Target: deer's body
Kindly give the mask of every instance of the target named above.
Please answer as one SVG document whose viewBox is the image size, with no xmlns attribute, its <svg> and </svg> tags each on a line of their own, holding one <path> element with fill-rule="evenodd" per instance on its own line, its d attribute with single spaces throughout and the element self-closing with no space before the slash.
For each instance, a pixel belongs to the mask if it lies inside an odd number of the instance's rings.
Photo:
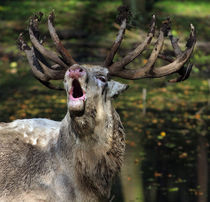
<svg viewBox="0 0 210 202">
<path fill-rule="evenodd" d="M 125 148 L 125 141 L 123 129 L 120 119 L 111 102 L 111 98 L 123 90 L 125 90 L 127 86 L 114 81 L 107 81 L 107 77 L 108 71 L 100 66 L 91 66 L 74 64 L 65 74 L 64 84 L 67 94 L 67 113 L 64 119 L 60 122 L 53 121 L 46 119 L 33 119 L 17 120 L 11 123 L 2 123 L 0 126 L 0 152 L 1 156 L 0 161 L 0 201 L 37 201 L 62 202 L 73 201 L 77 202 L 90 201 L 99 201 L 109 199 L 112 179 L 118 173 L 120 169 Z"/>
<path fill-rule="evenodd" d="M 121 164 L 125 146 L 124 139 L 124 134 L 120 120 L 116 112 L 112 109 L 113 116 L 110 116 L 110 120 L 103 125 L 96 125 L 91 135 L 91 141 L 87 136 L 88 131 L 83 130 L 86 134 L 79 134 L 84 135 L 84 139 L 77 139 L 76 129 L 81 131 L 81 127 L 85 127 L 86 120 L 82 123 L 75 120 L 71 121 L 68 113 L 61 123 L 45 119 L 40 119 L 18 120 L 11 123 L 7 123 L 1 124 L 0 131 L 0 191 L 0 201 L 47 201 L 52 202 L 57 201 L 61 202 L 68 201 L 101 201 L 105 196 L 109 196 L 111 182 L 113 177 L 119 171 Z M 99 138 L 98 132 L 103 133 Z M 96 111 L 95 116 L 98 116 Z"/>
<path fill-rule="evenodd" d="M 191 33 L 186 50 L 182 52 L 175 39 L 170 35 L 171 42 L 177 59 L 160 54 L 164 42 L 164 38 L 170 29 L 170 20 L 164 21 L 154 48 L 148 61 L 142 68 L 126 69 L 125 66 L 134 60 L 150 44 L 155 32 L 155 15 L 153 18 L 149 33 L 144 41 L 120 61 L 113 63 L 113 59 L 119 47 L 126 29 L 126 18 L 128 14 L 128 8 L 120 7 L 121 26 L 118 35 L 107 56 L 103 66 L 81 65 L 76 62 L 63 46 L 53 26 L 54 14 L 50 14 L 48 20 L 48 28 L 52 39 L 60 56 L 46 49 L 39 35 L 38 24 L 41 19 L 42 14 L 36 15 L 30 19 L 29 32 L 32 47 L 28 46 L 21 34 L 19 38 L 20 49 L 25 52 L 33 73 L 40 82 L 51 89 L 61 89 L 53 85 L 48 81 L 64 79 L 64 85 L 67 95 L 67 114 L 61 122 L 57 122 L 43 119 L 18 120 L 11 123 L 0 123 L 0 202 L 31 202 L 35 201 L 64 202 L 70 201 L 77 202 L 101 201 L 109 198 L 112 180 L 120 169 L 125 148 L 124 131 L 119 117 L 110 101 L 123 91 L 127 89 L 127 85 L 111 80 L 109 76 L 116 76 L 127 79 L 152 78 L 165 76 L 177 72 L 182 76 L 170 82 L 182 81 L 188 78 L 192 65 L 184 66 L 191 56 L 195 43 L 195 30 L 191 24 Z M 153 68 L 158 56 L 171 62 L 159 68 Z"/>
</svg>

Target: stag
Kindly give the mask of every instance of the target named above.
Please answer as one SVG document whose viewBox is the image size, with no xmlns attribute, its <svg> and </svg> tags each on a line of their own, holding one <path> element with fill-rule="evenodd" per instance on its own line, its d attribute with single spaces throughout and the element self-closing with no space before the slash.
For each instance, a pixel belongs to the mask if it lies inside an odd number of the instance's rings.
<svg viewBox="0 0 210 202">
<path fill-rule="evenodd" d="M 159 35 L 149 58 L 144 66 L 134 69 L 124 68 L 147 48 L 155 34 L 156 21 L 154 14 L 146 39 L 119 61 L 114 62 L 113 59 L 122 41 L 126 29 L 127 15 L 121 15 L 121 25 L 117 36 L 107 56 L 103 65 L 78 64 L 63 46 L 54 28 L 54 16 L 52 12 L 48 18 L 48 29 L 59 55 L 45 48 L 39 34 L 38 26 L 42 14 L 30 17 L 29 32 L 31 47 L 26 43 L 22 34 L 19 38 L 20 49 L 24 51 L 35 77 L 44 85 L 51 89 L 62 90 L 57 86 L 52 84 L 49 80 L 63 80 L 67 98 L 67 114 L 61 122 L 44 119 L 30 119 L 16 120 L 10 123 L 0 123 L 0 201 L 38 201 L 61 202 L 72 201 L 79 202 L 108 200 L 110 196 L 110 191 L 113 178 L 120 170 L 125 150 L 125 134 L 119 117 L 112 104 L 112 99 L 122 92 L 127 89 L 127 85 L 111 80 L 111 76 L 127 79 L 156 78 L 179 72 L 180 76 L 176 79 L 170 80 L 170 82 L 178 82 L 187 79 L 192 66 L 189 60 L 195 46 L 195 31 L 192 24 L 189 39 L 186 46 L 186 50 L 181 51 L 177 41 L 170 33 L 170 19 L 164 21 L 159 31 Z M 160 53 L 166 36 L 170 38 L 174 51 L 175 59 Z M 168 61 L 166 65 L 159 67 L 153 67 L 158 57 Z"/>
</svg>

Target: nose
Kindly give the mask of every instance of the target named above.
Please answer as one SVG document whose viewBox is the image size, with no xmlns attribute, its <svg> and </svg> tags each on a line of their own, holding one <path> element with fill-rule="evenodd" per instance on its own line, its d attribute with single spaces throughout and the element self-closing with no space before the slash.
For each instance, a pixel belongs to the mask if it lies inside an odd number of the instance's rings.
<svg viewBox="0 0 210 202">
<path fill-rule="evenodd" d="M 78 66 L 74 67 L 76 66 L 69 68 L 68 72 L 68 76 L 71 78 L 77 79 L 81 77 L 85 74 L 85 70 L 81 67 Z"/>
</svg>

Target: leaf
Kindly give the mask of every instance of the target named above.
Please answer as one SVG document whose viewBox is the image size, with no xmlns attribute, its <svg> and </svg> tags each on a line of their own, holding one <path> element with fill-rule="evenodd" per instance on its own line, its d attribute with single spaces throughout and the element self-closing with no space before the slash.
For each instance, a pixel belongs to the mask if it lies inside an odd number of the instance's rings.
<svg viewBox="0 0 210 202">
<path fill-rule="evenodd" d="M 166 143 L 165 146 L 169 148 L 175 148 L 177 146 L 173 143 Z"/>
<path fill-rule="evenodd" d="M 174 192 L 179 191 L 179 188 L 177 187 L 172 187 L 174 188 L 169 188 L 168 191 L 170 192 Z"/>
</svg>

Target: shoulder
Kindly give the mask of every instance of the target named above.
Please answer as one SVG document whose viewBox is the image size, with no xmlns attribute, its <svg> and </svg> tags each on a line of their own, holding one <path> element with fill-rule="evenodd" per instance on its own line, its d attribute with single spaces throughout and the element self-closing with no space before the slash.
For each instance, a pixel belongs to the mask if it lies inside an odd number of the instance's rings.
<svg viewBox="0 0 210 202">
<path fill-rule="evenodd" d="M 18 138 L 24 142 L 25 143 L 33 145 L 38 147 L 45 148 L 51 145 L 51 144 L 55 144 L 59 135 L 60 126 L 61 122 L 59 122 L 47 119 L 41 118 L 36 118 L 34 119 L 24 119 L 16 120 L 12 122 L 8 123 L 0 123 L 0 137 L 1 139 L 10 138 L 8 139 Z"/>
</svg>

